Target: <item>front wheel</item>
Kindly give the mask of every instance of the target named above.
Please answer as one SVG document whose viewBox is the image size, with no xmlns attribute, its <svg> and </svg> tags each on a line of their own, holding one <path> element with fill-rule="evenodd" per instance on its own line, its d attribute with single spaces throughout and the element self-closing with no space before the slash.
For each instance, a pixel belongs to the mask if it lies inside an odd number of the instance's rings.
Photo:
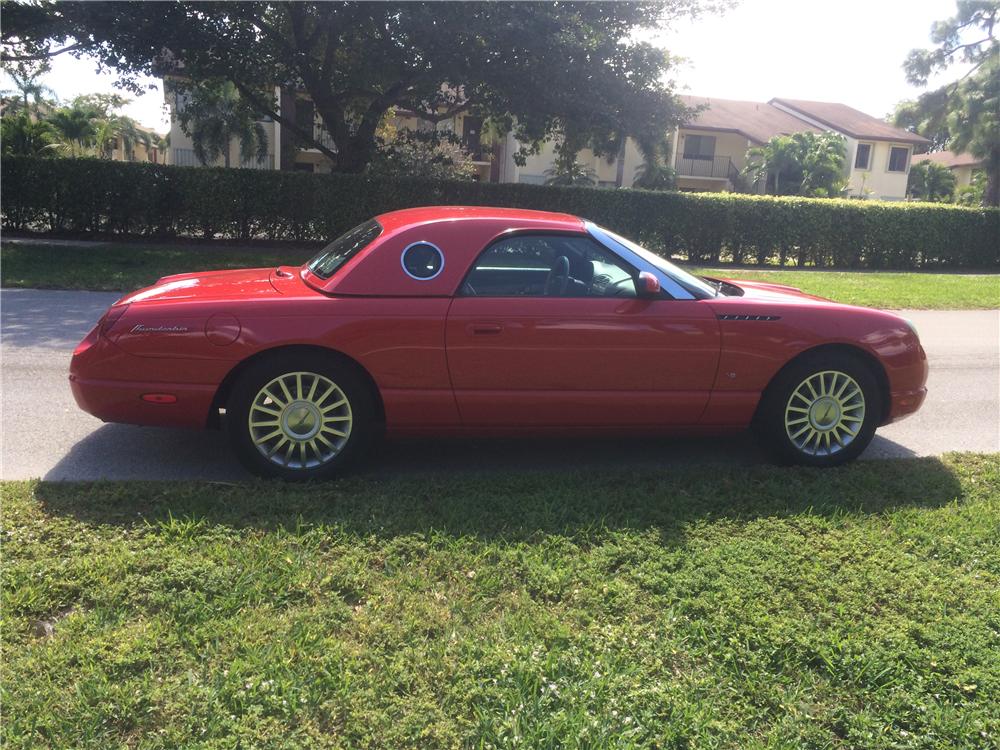
<svg viewBox="0 0 1000 750">
<path fill-rule="evenodd" d="M 361 458 L 367 450 L 375 433 L 375 410 L 370 388 L 353 369 L 317 355 L 301 355 L 287 359 L 268 359 L 250 366 L 237 382 L 227 403 L 226 424 L 233 447 L 244 466 L 255 474 L 292 480 L 322 479 L 334 476 Z"/>
<path fill-rule="evenodd" d="M 761 402 L 758 424 L 767 442 L 782 462 L 821 467 L 836 466 L 852 460 L 861 454 L 872 440 L 882 412 L 882 399 L 876 379 L 867 363 L 855 356 L 829 353 L 805 358 L 780 374 Z"/>
</svg>

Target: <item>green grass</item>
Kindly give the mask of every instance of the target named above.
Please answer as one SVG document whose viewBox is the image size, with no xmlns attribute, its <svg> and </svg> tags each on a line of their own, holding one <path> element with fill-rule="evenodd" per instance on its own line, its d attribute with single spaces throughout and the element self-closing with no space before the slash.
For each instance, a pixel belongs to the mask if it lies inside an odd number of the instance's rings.
<svg viewBox="0 0 1000 750">
<path fill-rule="evenodd" d="M 990 274 L 866 272 L 837 271 L 732 269 L 720 267 L 696 269 L 695 273 L 721 278 L 757 280 L 794 286 L 808 293 L 845 303 L 887 309 L 1000 309 L 1000 274 Z"/>
<path fill-rule="evenodd" d="M 43 245 L 22 243 L 15 240 L 5 240 L 0 248 L 3 286 L 104 291 L 129 291 L 149 285 L 164 275 L 198 271 L 254 267 L 272 267 L 285 264 L 300 265 L 310 258 L 316 251 L 300 248 L 276 249 L 230 248 L 223 246 L 108 243 L 99 246 L 85 245 Z"/>
<path fill-rule="evenodd" d="M 270 249 L 238 249 L 197 245 L 160 245 L 108 243 L 98 247 L 83 245 L 30 245 L 13 240 L 4 240 L 0 252 L 3 286 L 10 287 L 128 291 L 148 285 L 161 276 L 176 273 L 230 268 L 263 267 L 304 263 L 315 251 L 306 248 Z M 847 303 L 890 309 L 990 309 L 1000 307 L 1000 274 L 902 273 L 842 272 L 713 268 L 695 271 L 722 277 L 756 279 L 796 286 L 810 293 Z"/>
<path fill-rule="evenodd" d="M 7 748 L 117 747 L 582 748 L 987 748 L 1000 742 L 1000 455 L 860 463 L 831 471 L 750 467 L 346 479 L 318 485 L 183 483 L 8 483 L 3 486 L 3 737 Z M 52 623 L 54 633 L 36 636 L 37 621 Z"/>
</svg>

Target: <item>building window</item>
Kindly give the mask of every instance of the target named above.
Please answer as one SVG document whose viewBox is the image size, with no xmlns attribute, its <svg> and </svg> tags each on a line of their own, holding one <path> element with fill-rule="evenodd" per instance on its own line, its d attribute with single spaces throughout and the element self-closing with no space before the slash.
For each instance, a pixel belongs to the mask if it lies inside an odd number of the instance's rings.
<svg viewBox="0 0 1000 750">
<path fill-rule="evenodd" d="M 858 143 L 854 167 L 860 170 L 869 170 L 870 168 L 872 148 L 872 144 L 866 143 Z"/>
<path fill-rule="evenodd" d="M 684 139 L 683 159 L 708 160 L 712 160 L 715 154 L 716 136 L 691 135 L 687 135 Z"/>
<path fill-rule="evenodd" d="M 906 172 L 909 149 L 905 147 L 900 147 L 894 146 L 890 148 L 888 167 L 888 172 Z"/>
</svg>

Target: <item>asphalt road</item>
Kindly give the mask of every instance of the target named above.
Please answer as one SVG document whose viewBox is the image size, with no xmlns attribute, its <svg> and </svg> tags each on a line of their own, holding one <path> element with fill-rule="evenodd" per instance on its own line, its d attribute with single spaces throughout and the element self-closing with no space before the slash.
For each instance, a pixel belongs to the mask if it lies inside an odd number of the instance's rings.
<svg viewBox="0 0 1000 750">
<path fill-rule="evenodd" d="M 2 325 L 2 441 L 0 476 L 5 479 L 40 477 L 48 479 L 239 479 L 247 476 L 231 455 L 224 434 L 106 424 L 76 408 L 68 387 L 67 372 L 71 350 L 118 295 L 105 293 L 9 290 L 0 293 Z M 923 409 L 913 417 L 880 430 L 863 458 L 899 458 L 939 454 L 952 450 L 1000 451 L 1000 311 L 911 311 L 904 314 L 915 322 L 930 359 L 929 395 Z M 489 468 L 513 470 L 562 468 L 569 471 L 584 465 L 647 466 L 682 462 L 751 464 L 765 460 L 749 436 L 731 438 L 615 440 L 447 441 L 410 441 L 388 444 L 365 471 L 371 474 Z"/>
</svg>

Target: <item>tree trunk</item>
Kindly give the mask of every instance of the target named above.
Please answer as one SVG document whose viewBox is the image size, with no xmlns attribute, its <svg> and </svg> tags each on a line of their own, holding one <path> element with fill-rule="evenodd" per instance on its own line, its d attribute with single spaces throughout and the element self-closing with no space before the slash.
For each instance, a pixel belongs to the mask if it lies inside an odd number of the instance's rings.
<svg viewBox="0 0 1000 750">
<path fill-rule="evenodd" d="M 993 146 L 990 151 L 986 163 L 986 185 L 983 198 L 983 205 L 989 207 L 1000 207 L 1000 146 Z"/>
</svg>

